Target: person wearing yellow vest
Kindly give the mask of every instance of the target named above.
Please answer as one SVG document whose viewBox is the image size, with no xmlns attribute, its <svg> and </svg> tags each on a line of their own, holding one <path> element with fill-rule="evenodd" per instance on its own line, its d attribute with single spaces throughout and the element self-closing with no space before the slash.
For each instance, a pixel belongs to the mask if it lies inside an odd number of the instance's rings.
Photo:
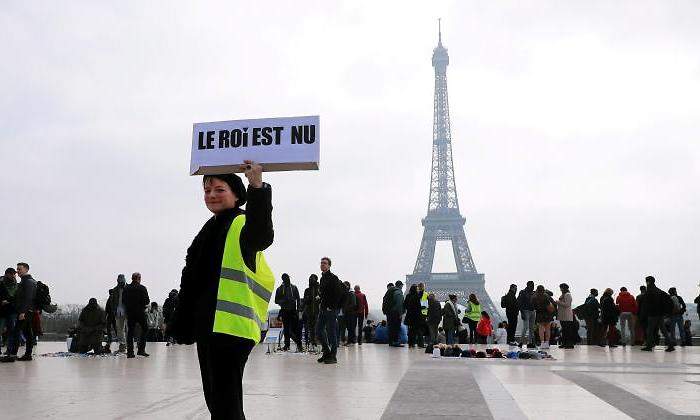
<svg viewBox="0 0 700 420">
<path fill-rule="evenodd" d="M 479 322 L 481 318 L 481 306 L 475 294 L 470 294 L 467 304 L 466 312 L 463 321 L 469 325 L 469 338 L 470 344 L 476 344 L 476 329 Z"/>
<path fill-rule="evenodd" d="M 272 223 L 271 186 L 262 182 L 262 166 L 247 160 L 244 169 L 249 185 L 246 191 L 241 178 L 234 174 L 206 175 L 203 179 L 204 199 L 206 206 L 214 215 L 204 225 L 187 250 L 186 261 L 182 273 L 178 303 L 173 318 L 173 338 L 180 344 L 196 344 L 205 401 L 213 419 L 244 419 L 242 380 L 244 368 L 251 350 L 261 340 L 261 329 L 267 319 L 268 304 L 274 287 L 274 276 L 267 264 L 262 252 L 272 244 L 274 235 Z M 245 212 L 240 206 L 248 203 Z"/>
</svg>

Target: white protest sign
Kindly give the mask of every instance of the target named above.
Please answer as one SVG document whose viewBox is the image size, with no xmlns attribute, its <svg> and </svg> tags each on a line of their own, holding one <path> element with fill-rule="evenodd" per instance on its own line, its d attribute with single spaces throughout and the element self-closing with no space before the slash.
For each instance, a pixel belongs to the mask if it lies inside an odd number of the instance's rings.
<svg viewBox="0 0 700 420">
<path fill-rule="evenodd" d="M 261 164 L 264 171 L 309 170 L 319 169 L 320 153 L 320 133 L 319 116 L 303 116 L 301 117 L 257 119 L 196 123 L 193 126 L 190 175 L 197 175 L 242 172 L 241 166 L 245 160 L 252 160 Z"/>
</svg>

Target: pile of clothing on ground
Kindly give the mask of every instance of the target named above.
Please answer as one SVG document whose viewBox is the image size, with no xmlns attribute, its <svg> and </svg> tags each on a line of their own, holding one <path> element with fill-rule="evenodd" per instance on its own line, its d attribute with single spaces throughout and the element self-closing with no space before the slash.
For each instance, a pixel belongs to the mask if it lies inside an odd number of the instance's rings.
<svg viewBox="0 0 700 420">
<path fill-rule="evenodd" d="M 426 347 L 426 353 L 430 353 L 434 357 L 471 358 L 524 359 L 537 359 L 535 360 L 548 359 L 553 360 L 553 357 L 545 351 L 539 350 L 510 350 L 505 354 L 497 347 L 478 350 L 473 348 L 463 349 L 457 344 L 450 345 L 442 344 L 438 344 L 431 347 Z"/>
</svg>

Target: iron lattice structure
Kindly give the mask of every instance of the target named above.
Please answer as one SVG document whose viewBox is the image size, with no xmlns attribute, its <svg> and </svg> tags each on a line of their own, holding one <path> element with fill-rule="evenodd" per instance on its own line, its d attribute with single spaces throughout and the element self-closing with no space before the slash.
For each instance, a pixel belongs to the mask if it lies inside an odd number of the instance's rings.
<svg viewBox="0 0 700 420">
<path fill-rule="evenodd" d="M 438 46 L 433 50 L 432 63 L 435 72 L 432 159 L 430 189 L 427 215 L 422 221 L 424 232 L 413 274 L 407 276 L 407 283 L 425 282 L 427 290 L 434 293 L 438 299 L 445 300 L 450 293 L 456 294 L 460 303 L 465 304 L 470 293 L 476 294 L 484 310 L 488 311 L 493 320 L 500 320 L 501 316 L 485 289 L 485 275 L 477 272 L 467 240 L 464 228 L 466 220 L 460 213 L 453 164 L 447 81 L 447 67 L 449 60 L 447 49 L 443 47 L 441 40 L 440 30 Z M 447 241 L 451 241 L 457 273 L 433 273 L 433 265 L 437 241 Z"/>
</svg>

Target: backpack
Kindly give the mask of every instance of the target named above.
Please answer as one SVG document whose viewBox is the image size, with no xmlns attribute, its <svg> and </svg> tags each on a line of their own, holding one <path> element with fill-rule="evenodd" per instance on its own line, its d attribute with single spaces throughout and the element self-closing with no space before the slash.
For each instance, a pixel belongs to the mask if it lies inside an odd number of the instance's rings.
<svg viewBox="0 0 700 420">
<path fill-rule="evenodd" d="M 672 313 L 673 315 L 677 315 L 682 313 L 682 306 L 681 306 L 679 298 L 677 296 L 673 296 L 672 298 L 671 296 L 672 304 L 673 304 Z"/>
<path fill-rule="evenodd" d="M 336 303 L 336 309 L 341 309 L 344 305 L 345 301 L 347 297 L 347 292 L 344 285 L 342 281 L 341 281 L 336 276 L 336 281 L 334 285 L 334 291 Z"/>
<path fill-rule="evenodd" d="M 391 307 L 393 294 L 388 291 L 384 294 L 382 305 L 382 310 L 383 314 L 387 315 Z"/>
<path fill-rule="evenodd" d="M 37 309 L 42 309 L 51 305 L 51 299 L 48 286 L 40 281 L 37 281 L 36 286 L 36 292 L 34 300 L 34 304 Z"/>
</svg>

